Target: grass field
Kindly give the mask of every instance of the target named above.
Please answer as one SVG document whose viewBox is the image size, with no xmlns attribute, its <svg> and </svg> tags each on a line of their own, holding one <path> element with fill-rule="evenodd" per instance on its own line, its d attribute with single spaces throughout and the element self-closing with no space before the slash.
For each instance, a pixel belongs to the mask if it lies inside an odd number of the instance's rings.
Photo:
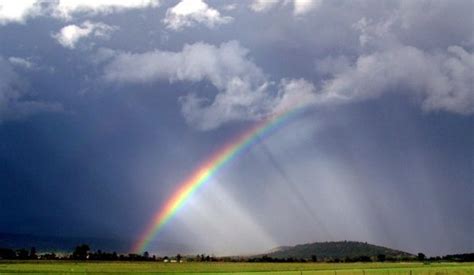
<svg viewBox="0 0 474 275">
<path fill-rule="evenodd" d="M 318 263 L 172 263 L 150 262 L 83 262 L 61 261 L 0 261 L 0 274 L 23 273 L 61 274 L 86 273 L 133 274 L 214 274 L 249 274 L 258 275 L 269 274 L 292 275 L 303 274 L 307 275 L 314 274 L 322 275 L 329 274 L 349 275 L 378 274 L 387 274 L 396 275 L 401 274 L 424 275 L 459 274 L 474 274 L 474 263 L 437 263 L 433 264 L 411 263 L 362 263 L 340 264 Z"/>
</svg>

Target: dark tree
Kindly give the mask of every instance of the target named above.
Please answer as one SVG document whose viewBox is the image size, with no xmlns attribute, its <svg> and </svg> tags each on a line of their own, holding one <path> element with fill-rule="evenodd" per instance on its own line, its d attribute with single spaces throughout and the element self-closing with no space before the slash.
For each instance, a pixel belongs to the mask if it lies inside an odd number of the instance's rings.
<svg viewBox="0 0 474 275">
<path fill-rule="evenodd" d="M 57 258 L 57 257 L 55 253 L 46 253 L 48 254 L 43 254 L 41 257 L 41 259 L 52 260 L 58 259 Z"/>
<path fill-rule="evenodd" d="M 417 261 L 424 261 L 426 257 L 425 254 L 421 253 L 418 253 L 417 259 L 419 260 Z"/>
<path fill-rule="evenodd" d="M 181 262 L 182 256 L 179 254 L 177 254 L 176 258 L 178 263 Z"/>
<path fill-rule="evenodd" d="M 145 251 L 143 255 L 144 258 L 147 259 L 149 258 L 149 252 L 147 251 Z"/>
<path fill-rule="evenodd" d="M 365 256 L 360 256 L 358 260 L 361 262 L 370 262 L 371 260 L 372 259 L 368 256 L 363 255 Z"/>
<path fill-rule="evenodd" d="M 82 244 L 82 245 L 76 247 L 72 255 L 73 260 L 74 259 L 83 260 L 87 259 L 88 253 L 90 251 L 90 247 L 86 244 Z"/>
<path fill-rule="evenodd" d="M 36 252 L 36 248 L 35 247 L 31 247 L 29 255 L 30 260 L 31 259 L 38 259 Z"/>
<path fill-rule="evenodd" d="M 0 248 L 0 259 L 14 259 L 16 258 L 16 254 L 14 250 L 5 248 Z"/>
<path fill-rule="evenodd" d="M 381 254 L 377 255 L 377 260 L 380 262 L 384 262 L 386 259 L 386 255 L 384 254 Z"/>
<path fill-rule="evenodd" d="M 21 249 L 17 250 L 17 255 L 18 259 L 28 259 L 29 257 L 29 252 L 25 249 Z"/>
<path fill-rule="evenodd" d="M 311 258 L 311 259 L 313 262 L 317 262 L 317 256 L 316 255 L 312 255 Z"/>
</svg>

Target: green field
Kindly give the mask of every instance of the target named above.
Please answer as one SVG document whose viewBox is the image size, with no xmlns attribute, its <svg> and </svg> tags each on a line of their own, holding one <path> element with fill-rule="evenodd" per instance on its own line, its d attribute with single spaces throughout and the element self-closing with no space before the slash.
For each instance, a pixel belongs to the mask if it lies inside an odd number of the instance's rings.
<svg viewBox="0 0 474 275">
<path fill-rule="evenodd" d="M 249 274 L 259 275 L 266 274 L 294 275 L 301 274 L 316 274 L 320 275 L 329 274 L 338 274 L 342 275 L 359 274 L 390 274 L 394 275 L 399 274 L 425 275 L 450 274 L 474 274 L 474 263 L 436 263 L 432 264 L 414 263 L 343 263 L 339 264 L 321 263 L 172 263 L 150 262 L 83 262 L 61 261 L 0 261 L 0 274 L 23 273 L 63 274 L 84 273 L 137 274 L 141 273 L 156 274 Z"/>
</svg>

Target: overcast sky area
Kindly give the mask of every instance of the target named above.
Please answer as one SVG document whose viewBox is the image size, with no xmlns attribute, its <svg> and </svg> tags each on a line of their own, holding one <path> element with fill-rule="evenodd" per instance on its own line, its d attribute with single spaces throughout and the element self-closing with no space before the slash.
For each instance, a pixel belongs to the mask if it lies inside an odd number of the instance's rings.
<svg viewBox="0 0 474 275">
<path fill-rule="evenodd" d="M 262 119 L 303 102 L 310 106 L 221 170 L 205 187 L 199 190 L 157 236 L 150 250 L 158 253 L 162 244 L 192 252 L 231 255 L 263 252 L 277 246 L 319 241 L 344 240 L 363 241 L 416 253 L 421 251 L 431 256 L 474 251 L 474 200 L 474 1 L 384 1 L 272 0 L 236 1 L 94 0 L 90 1 L 0 0 L 0 232 L 64 236 L 110 237 L 136 240 L 168 197 L 191 172 L 228 141 Z"/>
</svg>

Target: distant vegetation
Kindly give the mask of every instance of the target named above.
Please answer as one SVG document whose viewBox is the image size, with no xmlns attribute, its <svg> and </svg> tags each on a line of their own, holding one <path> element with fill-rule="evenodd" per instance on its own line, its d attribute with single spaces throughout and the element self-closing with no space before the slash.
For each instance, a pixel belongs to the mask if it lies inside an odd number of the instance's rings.
<svg viewBox="0 0 474 275">
<path fill-rule="evenodd" d="M 104 252 L 100 250 L 94 251 L 86 244 L 76 246 L 71 253 L 63 253 L 57 256 L 54 252 L 46 253 L 38 253 L 35 247 L 28 249 L 23 249 L 0 248 L 0 259 L 7 260 L 73 260 L 86 261 L 90 260 L 97 261 L 136 261 L 187 262 L 350 262 L 379 262 L 420 261 L 424 262 L 435 261 L 466 262 L 474 262 L 474 253 L 459 254 L 428 258 L 422 253 L 415 255 L 406 252 L 360 242 L 344 241 L 340 242 L 324 242 L 298 245 L 291 247 L 279 247 L 269 254 L 246 257 L 218 257 L 202 254 L 190 256 L 183 256 L 179 254 L 171 257 L 166 256 L 160 257 L 145 252 L 141 255 L 132 253 L 128 254 L 119 254 L 115 252 Z"/>
<path fill-rule="evenodd" d="M 372 261 L 391 261 L 410 260 L 416 257 L 409 253 L 384 247 L 361 242 L 347 241 L 340 241 L 338 242 L 319 242 L 307 244 L 303 244 L 289 247 L 281 247 L 272 252 L 267 254 L 268 257 L 279 259 L 286 259 L 290 258 L 297 259 L 302 259 L 316 261 L 346 261 L 344 262 L 359 261 L 365 262 Z"/>
</svg>

